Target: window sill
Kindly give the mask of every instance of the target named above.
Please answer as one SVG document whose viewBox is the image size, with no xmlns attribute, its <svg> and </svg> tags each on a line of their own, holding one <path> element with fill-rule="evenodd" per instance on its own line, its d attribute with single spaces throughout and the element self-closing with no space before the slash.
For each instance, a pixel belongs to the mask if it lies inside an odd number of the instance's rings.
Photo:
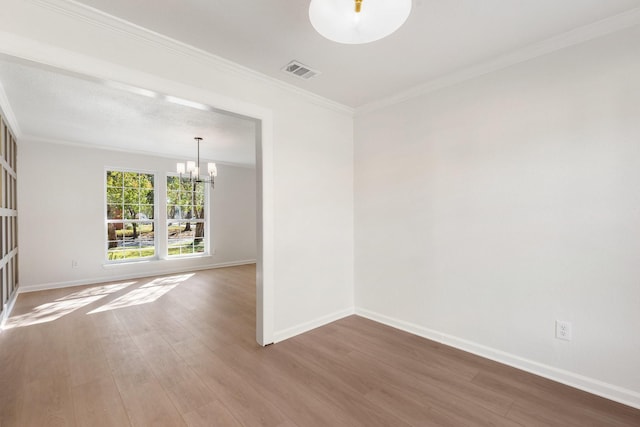
<svg viewBox="0 0 640 427">
<path fill-rule="evenodd" d="M 158 259 L 161 261 L 170 261 L 179 260 L 192 259 L 211 258 L 213 254 L 207 253 L 203 253 L 205 254 L 197 255 L 188 255 L 174 256 Z"/>
<path fill-rule="evenodd" d="M 146 264 L 151 265 L 158 263 L 169 262 L 181 260 L 204 259 L 208 259 L 212 258 L 212 254 L 208 254 L 196 255 L 188 255 L 172 257 L 160 258 L 132 261 L 125 262 L 121 262 L 103 263 L 102 266 L 103 269 L 108 269 L 126 266 L 138 266 Z"/>
</svg>

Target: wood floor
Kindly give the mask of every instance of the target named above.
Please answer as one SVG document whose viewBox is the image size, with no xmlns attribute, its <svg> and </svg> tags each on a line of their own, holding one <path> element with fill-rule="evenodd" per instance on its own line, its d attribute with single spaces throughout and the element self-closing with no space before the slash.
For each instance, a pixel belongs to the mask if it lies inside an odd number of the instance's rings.
<svg viewBox="0 0 640 427">
<path fill-rule="evenodd" d="M 255 342 L 255 266 L 240 266 L 164 277 L 25 294 L 20 295 L 6 331 L 0 333 L 0 426 L 259 426 L 528 426 L 640 426 L 640 411 L 357 317 L 351 316 L 298 337 L 261 349 Z"/>
</svg>

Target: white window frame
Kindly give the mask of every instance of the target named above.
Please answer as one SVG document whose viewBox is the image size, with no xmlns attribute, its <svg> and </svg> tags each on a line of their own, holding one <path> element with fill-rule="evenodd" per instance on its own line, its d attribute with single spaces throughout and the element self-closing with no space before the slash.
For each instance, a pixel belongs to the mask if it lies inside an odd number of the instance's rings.
<svg viewBox="0 0 640 427">
<path fill-rule="evenodd" d="M 152 222 L 155 231 L 162 226 L 161 221 L 158 220 L 158 174 L 154 171 L 116 167 L 105 167 L 103 172 L 104 210 L 104 234 L 105 238 L 104 243 L 104 259 L 106 264 L 124 264 L 149 261 L 159 259 L 159 239 L 157 233 L 154 232 L 154 255 L 143 257 L 120 259 L 109 259 L 109 233 L 108 228 L 110 223 L 147 223 Z M 152 175 L 154 184 L 153 187 L 154 196 L 153 213 L 153 219 L 108 219 L 108 212 L 107 173 L 109 172 L 137 173 L 140 174 Z M 166 179 L 164 184 L 166 187 Z"/>
<path fill-rule="evenodd" d="M 169 235 L 168 228 L 170 223 L 177 222 L 185 223 L 188 222 L 200 222 L 200 219 L 172 219 L 168 218 L 168 211 L 169 207 L 168 198 L 169 189 L 168 184 L 168 178 L 173 177 L 180 177 L 175 173 L 167 173 L 164 178 L 164 192 L 165 196 L 164 201 L 164 214 L 162 220 L 164 221 L 163 228 L 163 235 L 164 241 L 162 246 L 164 247 L 164 258 L 170 260 L 189 258 L 196 258 L 210 256 L 211 241 L 210 222 L 211 224 L 210 214 L 210 198 L 211 189 L 208 183 L 203 183 L 204 193 L 204 210 L 202 222 L 204 223 L 204 251 L 191 253 L 172 255 L 169 254 Z"/>
</svg>

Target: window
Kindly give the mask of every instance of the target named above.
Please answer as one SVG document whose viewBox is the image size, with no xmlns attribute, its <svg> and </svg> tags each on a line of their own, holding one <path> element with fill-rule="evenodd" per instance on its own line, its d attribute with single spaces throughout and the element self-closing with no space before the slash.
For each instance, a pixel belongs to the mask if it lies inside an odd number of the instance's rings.
<svg viewBox="0 0 640 427">
<path fill-rule="evenodd" d="M 127 171 L 107 170 L 106 175 L 106 186 L 107 260 L 112 261 L 121 261 L 143 259 L 156 256 L 155 228 L 154 175 L 149 173 Z"/>
<path fill-rule="evenodd" d="M 194 183 L 182 180 L 176 176 L 167 176 L 167 251 L 169 257 L 200 254 L 206 253 L 206 223 L 205 216 L 206 204 L 205 189 L 208 184 L 201 182 Z"/>
</svg>

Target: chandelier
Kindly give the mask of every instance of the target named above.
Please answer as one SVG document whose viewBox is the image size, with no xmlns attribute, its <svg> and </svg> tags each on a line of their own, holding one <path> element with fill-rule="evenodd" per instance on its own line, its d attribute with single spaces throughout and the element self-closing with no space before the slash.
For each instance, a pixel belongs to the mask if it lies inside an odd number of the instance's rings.
<svg viewBox="0 0 640 427">
<path fill-rule="evenodd" d="M 214 187 L 214 180 L 217 175 L 217 168 L 215 163 L 209 162 L 207 164 L 207 175 L 203 176 L 200 176 L 200 143 L 203 138 L 199 137 L 195 137 L 197 144 L 197 156 L 196 161 L 178 162 L 177 165 L 177 170 L 180 180 L 191 182 L 195 185 L 197 183 L 209 183 L 213 189 Z"/>
<path fill-rule="evenodd" d="M 311 23 L 318 33 L 330 40 L 341 43 L 350 44 L 362 44 L 372 42 L 383 38 L 393 33 L 404 24 L 411 10 L 412 0 L 354 0 L 354 4 L 348 0 L 312 0 L 309 7 L 309 16 Z"/>
</svg>

